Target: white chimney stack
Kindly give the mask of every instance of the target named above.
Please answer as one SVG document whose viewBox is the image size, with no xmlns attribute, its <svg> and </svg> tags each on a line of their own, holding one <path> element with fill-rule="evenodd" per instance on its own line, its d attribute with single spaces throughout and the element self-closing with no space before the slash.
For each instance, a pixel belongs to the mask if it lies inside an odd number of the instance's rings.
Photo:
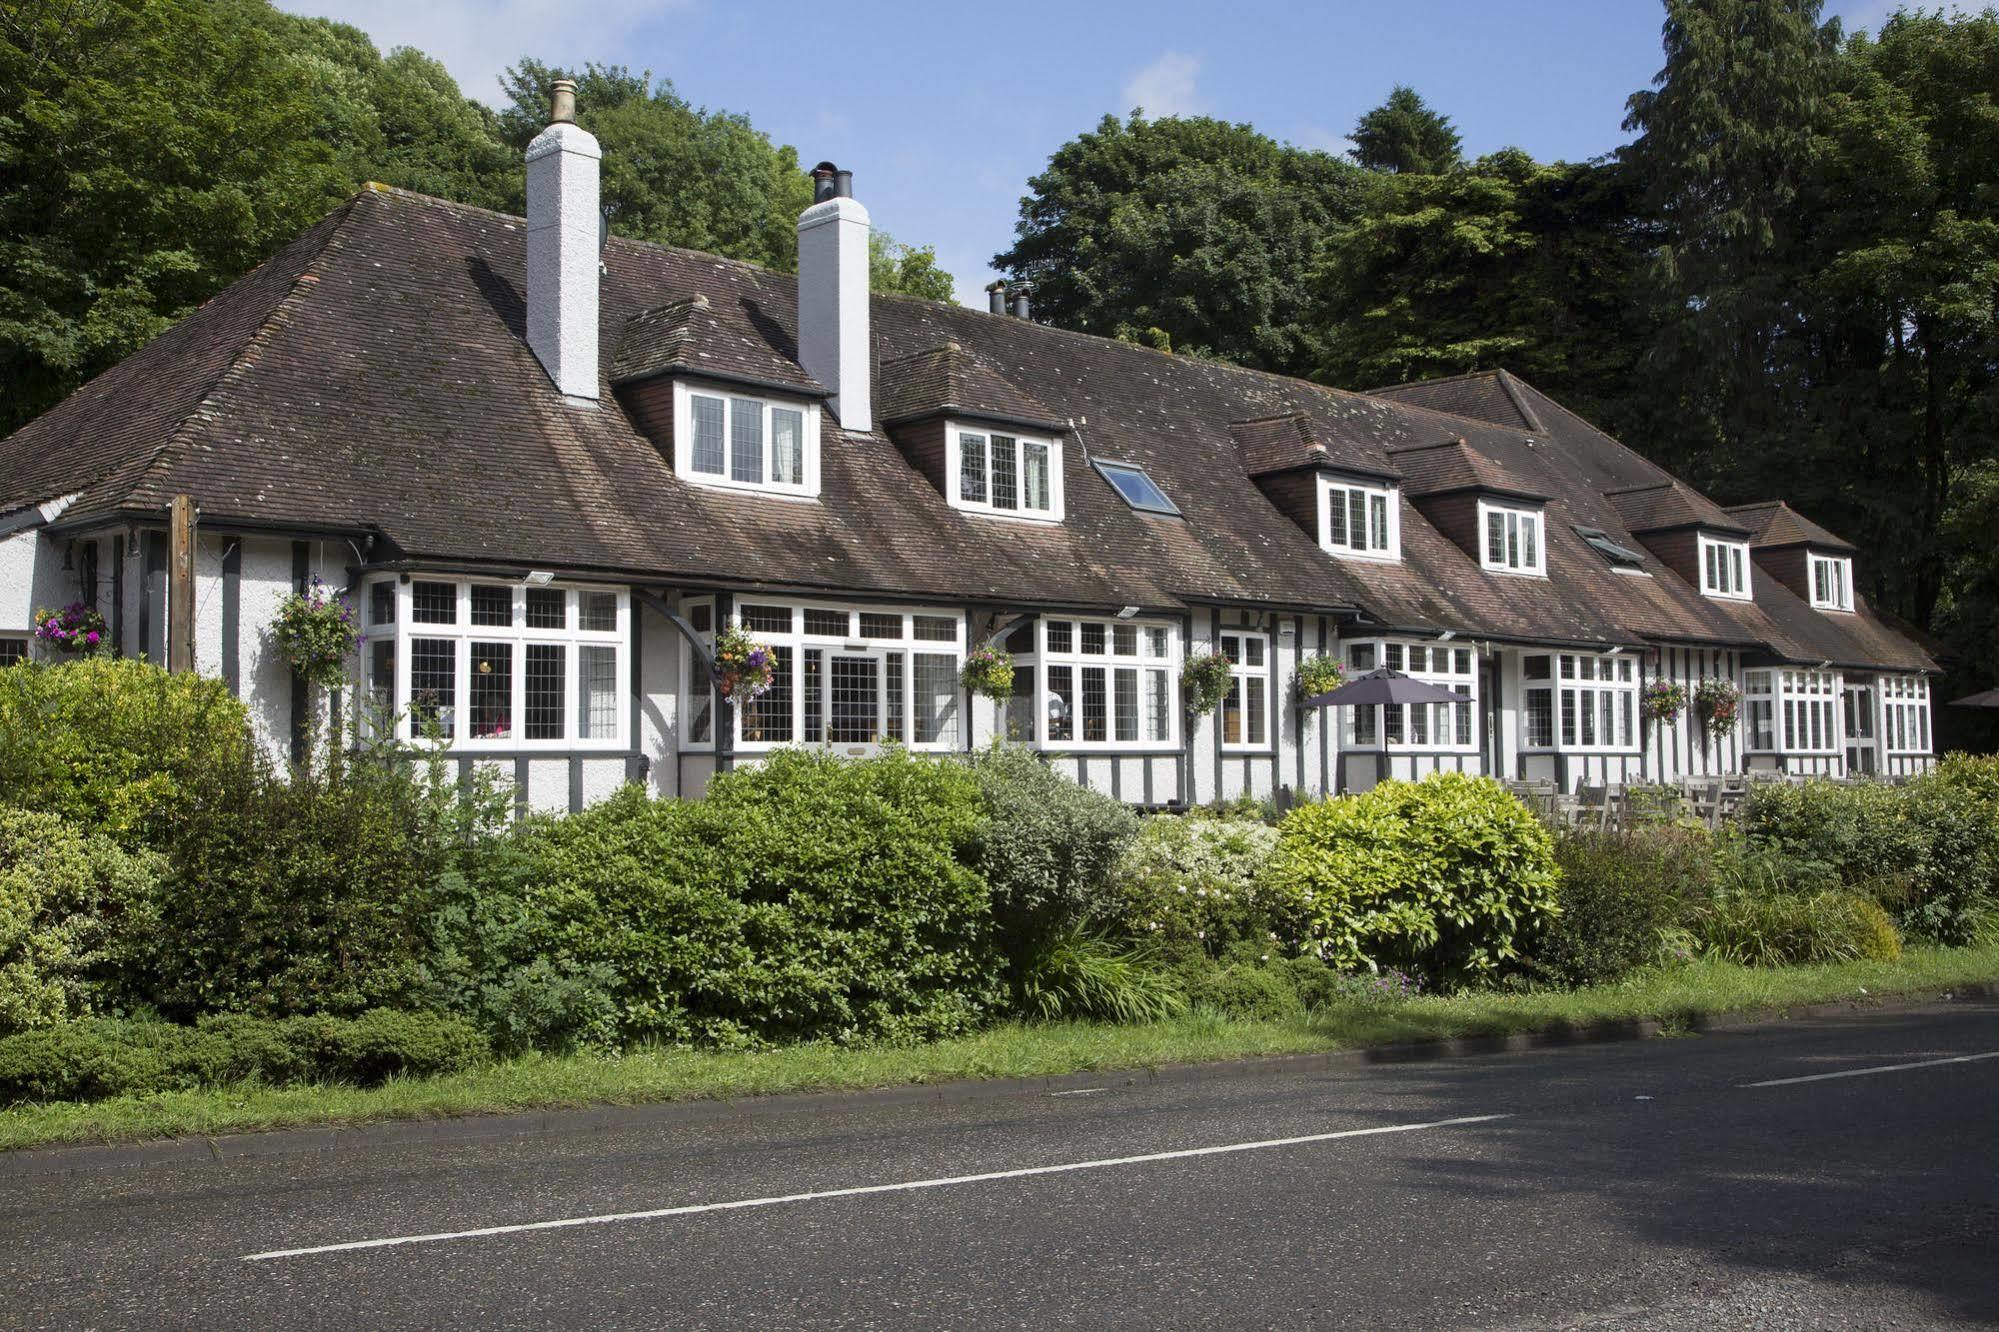
<svg viewBox="0 0 1999 1332">
<path fill-rule="evenodd" d="M 526 257 L 526 334 L 528 343 L 560 391 L 566 396 L 594 401 L 598 398 L 600 215 L 599 177 L 601 150 L 596 138 L 575 123 L 575 82 L 558 79 L 553 90 L 551 123 L 531 142 L 526 151 L 527 248 Z"/>
<path fill-rule="evenodd" d="M 869 302 L 870 218 L 866 208 L 851 196 L 851 174 L 822 161 L 814 170 L 815 201 L 798 219 L 798 345 L 800 365 L 829 391 L 831 408 L 844 430 L 864 432 L 872 430 Z"/>
</svg>

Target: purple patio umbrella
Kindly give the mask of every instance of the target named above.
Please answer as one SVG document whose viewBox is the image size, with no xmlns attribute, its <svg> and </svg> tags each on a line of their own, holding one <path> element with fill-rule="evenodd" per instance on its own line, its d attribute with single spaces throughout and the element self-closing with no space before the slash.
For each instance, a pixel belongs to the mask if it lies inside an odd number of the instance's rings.
<svg viewBox="0 0 1999 1332">
<path fill-rule="evenodd" d="M 1303 700 L 1303 707 L 1352 707 L 1403 704 L 1464 703 L 1466 698 L 1450 689 L 1422 682 L 1396 670 L 1381 668 L 1358 677 L 1330 691 Z"/>
<path fill-rule="evenodd" d="M 1988 689 L 1965 697 L 1950 701 L 1949 706 L 1999 709 L 1999 689 Z"/>
</svg>

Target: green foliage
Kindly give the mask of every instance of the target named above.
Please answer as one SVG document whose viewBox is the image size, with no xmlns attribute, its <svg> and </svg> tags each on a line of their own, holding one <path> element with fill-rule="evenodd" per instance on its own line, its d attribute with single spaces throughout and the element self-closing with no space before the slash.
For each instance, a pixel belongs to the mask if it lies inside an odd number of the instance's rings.
<svg viewBox="0 0 1999 1332">
<path fill-rule="evenodd" d="M 85 834 L 56 815 L 0 806 L 0 1034 L 73 1020 L 109 1007 L 116 990 L 109 983 L 117 932 L 143 916 L 161 868 L 158 857 L 149 852 L 127 852 L 106 837 Z"/>
<path fill-rule="evenodd" d="M 1237 962 L 1222 966 L 1203 966 L 1184 969 L 1182 973 L 1187 999 L 1194 1006 L 1233 1019 L 1253 1021 L 1282 1021 L 1303 1016 L 1306 1007 L 1297 985 L 1286 970 L 1244 962 Z"/>
<path fill-rule="evenodd" d="M 0 1038 L 0 1104 L 26 1100 L 87 1100 L 185 1090 L 254 1080 L 268 1085 L 325 1080 L 375 1085 L 393 1076 L 426 1076 L 457 1071 L 481 1063 L 491 1054 L 482 1036 L 462 1019 L 445 1015 L 376 1010 L 352 1018 L 308 1017 L 275 1021 L 236 1016 L 212 1019 L 190 1027 L 152 1021 L 90 1019 Z"/>
<path fill-rule="evenodd" d="M 1123 942 L 1076 928 L 1059 935 L 1034 954 L 1021 971 L 1016 987 L 1016 1006 L 1023 1014 L 1044 1019 L 1084 1018 L 1125 1023 L 1157 1021 L 1184 1013 L 1187 1003 L 1170 974 L 1161 967 L 1157 948 L 1148 943 Z"/>
<path fill-rule="evenodd" d="M 1692 913 L 1691 928 L 1704 954 L 1720 959 L 1751 966 L 1781 966 L 1860 960 L 1892 961 L 1900 957 L 1901 942 L 1892 922 L 1878 904 L 1856 893 L 1826 891 L 1808 895 L 1789 893 L 1731 895 L 1722 897 Z"/>
<path fill-rule="evenodd" d="M 1017 969 L 1061 933 L 1083 920 L 1092 904 L 1101 900 L 1118 860 L 1139 830 L 1139 821 L 1126 805 L 1102 793 L 1087 790 L 1056 772 L 1033 751 L 1020 746 L 996 744 L 976 757 L 972 765 L 987 822 L 973 862 L 988 883 L 999 943 Z"/>
<path fill-rule="evenodd" d="M 741 1046 L 802 1040 L 917 1040 L 970 1029 L 998 1000 L 985 886 L 967 864 L 977 855 L 984 824 L 978 782 L 962 764 L 893 753 L 861 763 L 783 750 L 760 765 L 719 776 L 699 803 L 655 801 L 634 787 L 575 816 L 537 821 L 524 830 L 517 869 L 524 926 L 493 972 L 502 976 L 542 959 L 556 975 L 591 986 L 607 984 L 615 1008 L 587 1038 Z"/>
<path fill-rule="evenodd" d="M 1360 116 L 1350 137 L 1353 142 L 1352 156 L 1362 166 L 1375 171 L 1403 174 L 1439 174 L 1460 165 L 1460 137 L 1448 118 L 1431 109 L 1417 92 L 1406 85 L 1396 85 L 1383 104 Z"/>
<path fill-rule="evenodd" d="M 1123 123 L 1111 116 L 1056 150 L 1044 171 L 1029 180 L 1012 248 L 992 261 L 1010 280 L 1034 283 L 1038 317 L 1057 325 L 1271 369 L 1301 371 L 1309 366 L 1307 342 L 1315 304 L 1309 283 L 1312 255 L 1329 226 L 1357 214 L 1373 181 L 1367 172 L 1328 154 L 1280 144 L 1250 127 L 1199 117 L 1148 120 L 1136 114 Z"/>
<path fill-rule="evenodd" d="M 1201 717 L 1213 712 L 1227 694 L 1233 675 L 1233 665 L 1223 653 L 1214 651 L 1189 655 L 1182 665 L 1180 684 L 1188 714 L 1193 717 Z"/>
<path fill-rule="evenodd" d="M 1300 700 L 1309 699 L 1336 689 L 1345 681 L 1344 665 L 1337 655 L 1320 653 L 1305 657 L 1300 661 L 1295 678 L 1295 691 Z"/>
<path fill-rule="evenodd" d="M 1561 985 L 1607 983 L 1658 958 L 1663 936 L 1712 893 L 1715 875 L 1712 844 L 1704 832 L 1662 827 L 1624 833 L 1575 830 L 1558 835 L 1554 849 L 1561 874 L 1560 913 L 1531 951 L 1535 973 Z"/>
<path fill-rule="evenodd" d="M 1309 944 L 1324 960 L 1342 969 L 1390 963 L 1447 982 L 1493 977 L 1518 958 L 1520 946 L 1545 928 L 1556 912 L 1558 878 L 1550 836 L 1542 824 L 1495 780 L 1445 772 L 1418 783 L 1386 782 L 1363 795 L 1302 805 L 1285 819 L 1270 870 L 1270 885 L 1294 898 L 1309 918 Z"/>
<path fill-rule="evenodd" d="M 934 247 L 907 245 L 897 241 L 886 232 L 876 229 L 870 233 L 870 289 L 875 292 L 901 295 L 941 302 L 955 302 L 955 282 L 952 275 L 938 266 Z"/>
<path fill-rule="evenodd" d="M 327 593 L 320 578 L 315 574 L 307 591 L 288 594 L 282 601 L 270 628 L 271 639 L 281 658 L 309 683 L 324 689 L 336 689 L 349 682 L 349 662 L 359 641 L 359 632 L 352 604 Z"/>
<path fill-rule="evenodd" d="M 1160 814 L 1147 817 L 1102 888 L 1085 906 L 1089 920 L 1124 936 L 1192 946 L 1214 957 L 1233 944 L 1246 941 L 1294 953 L 1300 944 L 1303 922 L 1293 899 L 1263 885 L 1262 876 L 1279 839 L 1276 830 L 1258 821 Z"/>
<path fill-rule="evenodd" d="M 102 832 L 129 847 L 169 839 L 191 805 L 247 763 L 251 749 L 246 712 L 219 680 L 168 672 L 139 660 L 87 658 L 0 672 L 0 789 L 15 806 L 58 814 L 82 832 Z"/>
</svg>

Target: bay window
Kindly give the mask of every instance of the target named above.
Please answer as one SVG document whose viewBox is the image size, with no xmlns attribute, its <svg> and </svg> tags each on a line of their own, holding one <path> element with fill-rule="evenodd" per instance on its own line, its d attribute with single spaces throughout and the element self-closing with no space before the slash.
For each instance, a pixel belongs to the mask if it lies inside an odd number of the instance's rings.
<svg viewBox="0 0 1999 1332">
<path fill-rule="evenodd" d="M 978 513 L 1050 521 L 1063 517 L 1063 489 L 1060 442 L 1054 439 L 1029 437 L 1005 430 L 953 425 L 947 427 L 947 496 L 953 507 Z"/>
<path fill-rule="evenodd" d="M 1396 489 L 1340 480 L 1322 474 L 1319 479 L 1319 517 L 1320 545 L 1337 556 L 1393 561 L 1399 559 L 1399 503 Z"/>
<path fill-rule="evenodd" d="M 797 497 L 815 497 L 819 491 L 819 407 L 809 401 L 772 399 L 704 385 L 675 382 L 675 464 L 678 475 L 697 484 L 768 492 Z"/>
<path fill-rule="evenodd" d="M 1220 650 L 1233 667 L 1229 686 L 1220 703 L 1219 716 L 1222 742 L 1225 748 L 1260 748 L 1269 745 L 1270 683 L 1269 639 L 1265 634 L 1231 629 L 1220 634 Z"/>
<path fill-rule="evenodd" d="M 1929 686 L 1925 677 L 1906 675 L 1886 675 L 1880 679 L 1883 702 L 1884 742 L 1889 753 L 1926 754 L 1931 753 Z"/>
<path fill-rule="evenodd" d="M 1853 609 L 1851 578 L 1851 559 L 1813 554 L 1809 557 L 1810 572 L 1811 602 L 1814 608 L 1849 612 Z"/>
<path fill-rule="evenodd" d="M 1710 597 L 1748 601 L 1752 597 L 1748 576 L 1748 546 L 1744 542 L 1721 539 L 1702 534 L 1697 538 L 1703 592 Z"/>
<path fill-rule="evenodd" d="M 1841 725 L 1842 688 L 1839 674 L 1828 670 L 1768 669 L 1745 672 L 1745 698 L 1749 701 L 1750 723 L 1748 747 L 1754 751 L 1794 754 L 1827 754 L 1839 752 L 1845 743 Z"/>
<path fill-rule="evenodd" d="M 1638 671 L 1633 657 L 1622 655 L 1608 657 L 1596 654 L 1529 654 L 1523 662 L 1525 720 L 1523 743 L 1525 749 L 1564 752 L 1622 752 L 1638 749 L 1640 732 L 1637 720 Z"/>
<path fill-rule="evenodd" d="M 624 747 L 629 600 L 623 589 L 414 577 L 374 580 L 365 584 L 366 649 L 360 665 L 362 696 L 378 734 L 406 739 L 432 738 L 455 748 L 532 749 Z"/>
<path fill-rule="evenodd" d="M 739 751 L 763 751 L 787 745 L 822 746 L 849 753 L 866 753 L 887 742 L 935 752 L 960 746 L 961 696 L 958 677 L 965 655 L 963 615 L 954 611 L 845 607 L 746 598 L 737 603 L 732 621 L 771 652 L 773 678 L 767 691 L 734 707 L 735 745 Z M 688 653 L 684 653 L 683 745 L 698 750 L 714 747 L 715 691 Z M 688 600 L 682 611 L 697 634 L 712 636 L 717 617 L 712 600 Z"/>
<path fill-rule="evenodd" d="M 1477 741 L 1475 714 L 1477 662 L 1470 648 L 1437 643 L 1381 640 L 1349 642 L 1344 649 L 1349 679 L 1382 667 L 1452 690 L 1461 696 L 1462 702 L 1374 706 L 1341 709 L 1345 712 L 1345 743 L 1347 747 L 1466 752 L 1476 751 Z"/>
<path fill-rule="evenodd" d="M 1005 641 L 1015 666 L 1014 695 L 1003 712 L 1008 738 L 1048 749 L 1157 749 L 1173 747 L 1177 733 L 1177 631 L 1174 625 L 1133 620 L 1047 617 L 1019 628 Z"/>
<path fill-rule="evenodd" d="M 1537 508 L 1511 506 L 1480 499 L 1478 507 L 1480 518 L 1482 567 L 1490 571 L 1546 576 L 1542 512 Z"/>
</svg>

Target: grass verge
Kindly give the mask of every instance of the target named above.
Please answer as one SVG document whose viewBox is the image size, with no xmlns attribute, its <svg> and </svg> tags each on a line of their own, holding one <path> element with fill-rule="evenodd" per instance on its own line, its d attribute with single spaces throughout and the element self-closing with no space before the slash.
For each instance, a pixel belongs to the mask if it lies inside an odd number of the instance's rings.
<svg viewBox="0 0 1999 1332">
<path fill-rule="evenodd" d="M 0 1150 L 499 1112 L 1036 1076 L 1328 1051 L 1404 1041 L 1516 1033 L 1646 1018 L 1691 1021 L 1722 1013 L 1919 991 L 1999 979 L 1999 943 L 1968 949 L 1911 949 L 1896 963 L 1863 962 L 1764 970 L 1708 961 L 1569 993 L 1476 994 L 1323 1010 L 1294 1022 L 1243 1022 L 1202 1015 L 1136 1026 L 1008 1023 L 962 1038 L 913 1048 L 865 1049 L 807 1046 L 752 1053 L 643 1050 L 612 1056 L 530 1057 L 456 1075 L 399 1081 L 372 1090 L 341 1085 L 271 1088 L 252 1085 L 79 1104 L 24 1105 L 0 1111 Z"/>
</svg>

